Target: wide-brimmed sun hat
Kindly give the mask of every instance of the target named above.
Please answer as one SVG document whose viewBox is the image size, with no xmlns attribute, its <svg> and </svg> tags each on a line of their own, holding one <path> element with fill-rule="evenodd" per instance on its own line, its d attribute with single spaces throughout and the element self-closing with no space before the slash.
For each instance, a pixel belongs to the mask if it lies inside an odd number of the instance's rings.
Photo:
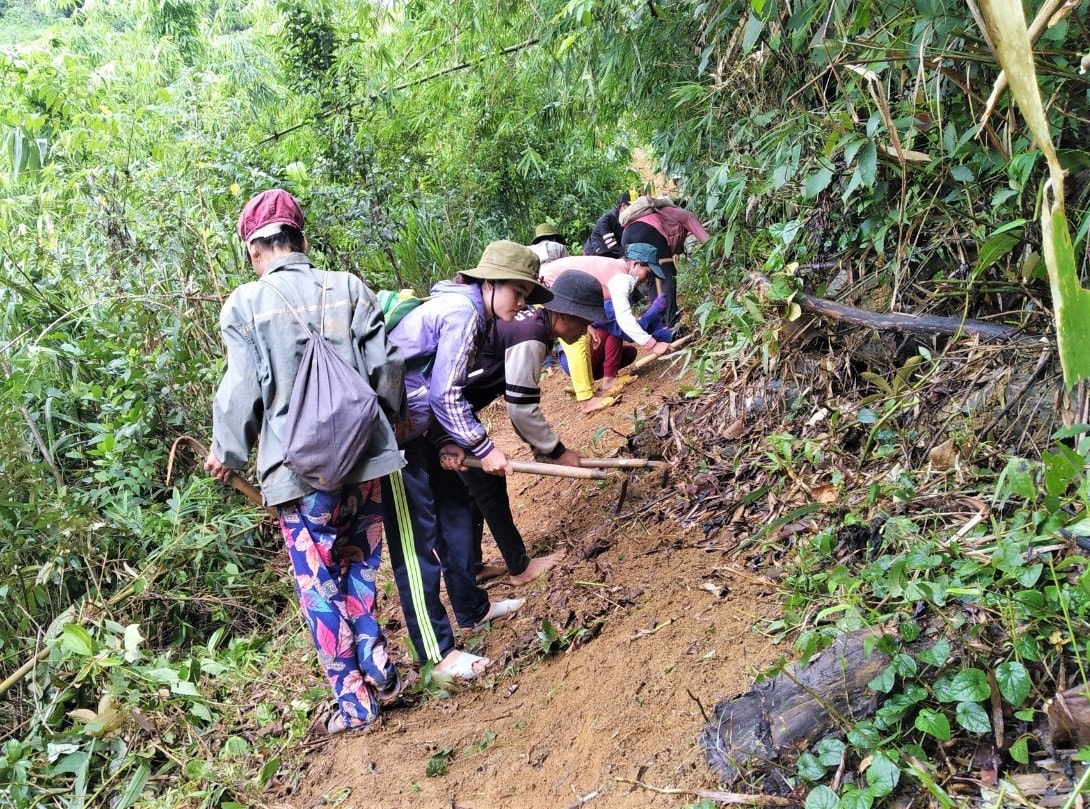
<svg viewBox="0 0 1090 809">
<path fill-rule="evenodd" d="M 545 304 L 553 298 L 553 293 L 539 283 L 538 276 L 540 265 L 539 258 L 525 246 L 509 240 L 499 240 L 491 243 L 486 247 L 476 268 L 462 271 L 463 276 L 481 280 L 504 281 L 530 281 L 535 286 L 525 301 L 529 304 Z"/>
<path fill-rule="evenodd" d="M 658 250 L 654 245 L 647 243 L 630 243 L 625 250 L 625 257 L 631 260 L 648 265 L 652 273 L 660 279 L 665 279 L 665 275 L 658 261 Z"/>
<path fill-rule="evenodd" d="M 282 189 L 271 189 L 259 193 L 246 203 L 239 218 L 237 230 L 240 238 L 245 244 L 249 244 L 253 239 L 271 236 L 282 231 L 284 224 L 293 227 L 300 231 L 304 231 L 304 216 L 298 201 L 288 192 Z"/>
<path fill-rule="evenodd" d="M 558 242 L 567 246 L 566 238 L 556 230 L 554 226 L 548 223 L 544 223 L 538 225 L 535 229 L 535 236 L 530 244 L 535 244 L 546 239 Z"/>
<path fill-rule="evenodd" d="M 554 298 L 543 306 L 548 310 L 582 319 L 590 323 L 605 320 L 604 297 L 601 283 L 593 276 L 580 270 L 567 270 L 559 275 L 553 282 L 550 288 Z"/>
</svg>

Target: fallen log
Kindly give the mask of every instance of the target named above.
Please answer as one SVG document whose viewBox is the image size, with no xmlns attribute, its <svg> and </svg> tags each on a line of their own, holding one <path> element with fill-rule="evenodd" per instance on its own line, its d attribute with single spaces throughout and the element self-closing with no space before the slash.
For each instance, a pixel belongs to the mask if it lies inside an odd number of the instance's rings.
<svg viewBox="0 0 1090 809">
<path fill-rule="evenodd" d="M 850 324 L 879 331 L 888 331 L 925 336 L 941 335 L 952 336 L 968 335 L 977 337 L 984 341 L 1037 340 L 1038 336 L 1024 335 L 1021 330 L 1015 327 L 958 317 L 896 313 L 885 314 L 872 312 L 798 291 L 792 299 L 803 311 Z M 772 282 L 765 274 L 751 272 L 751 277 L 762 290 L 767 289 Z"/>
<path fill-rule="evenodd" d="M 877 707 L 877 694 L 866 685 L 890 663 L 889 657 L 876 649 L 869 655 L 864 652 L 865 641 L 876 633 L 868 629 L 841 637 L 807 663 L 792 665 L 771 679 L 758 684 L 741 696 L 720 702 L 699 740 L 710 766 L 724 784 L 732 783 L 747 762 L 774 762 L 787 753 L 797 754 L 842 725 L 845 719 L 852 720 L 873 714 Z"/>
</svg>

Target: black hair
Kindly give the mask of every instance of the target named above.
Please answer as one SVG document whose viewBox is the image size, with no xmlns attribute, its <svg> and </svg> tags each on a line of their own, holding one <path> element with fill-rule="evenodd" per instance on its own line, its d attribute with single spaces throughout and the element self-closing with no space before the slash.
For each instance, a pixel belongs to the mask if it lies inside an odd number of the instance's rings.
<svg viewBox="0 0 1090 809">
<path fill-rule="evenodd" d="M 622 205 L 629 204 L 631 201 L 630 193 L 627 191 L 623 191 L 618 198 L 617 206 L 618 208 Z"/>
<path fill-rule="evenodd" d="M 264 237 L 259 237 L 251 240 L 251 244 L 256 244 L 261 252 L 278 250 L 287 248 L 294 252 L 305 252 L 305 239 L 302 230 L 290 225 L 284 224 L 280 232 Z"/>
</svg>

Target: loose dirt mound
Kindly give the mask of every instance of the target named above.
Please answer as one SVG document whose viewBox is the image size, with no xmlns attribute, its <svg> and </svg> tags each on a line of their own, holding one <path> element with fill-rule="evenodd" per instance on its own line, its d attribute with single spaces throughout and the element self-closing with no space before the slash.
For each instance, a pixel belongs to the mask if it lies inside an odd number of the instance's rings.
<svg viewBox="0 0 1090 809">
<path fill-rule="evenodd" d="M 509 483 L 519 527 L 535 553 L 567 548 L 567 559 L 545 579 L 517 589 L 502 578 L 491 586 L 494 597 L 525 596 L 528 604 L 515 616 L 467 639 L 465 645 L 494 659 L 488 680 L 444 699 L 430 699 L 388 712 L 384 726 L 374 732 L 318 743 L 298 791 L 287 800 L 293 806 L 394 807 L 568 807 L 587 797 L 597 807 L 681 806 L 696 799 L 654 793 L 631 781 L 657 787 L 715 788 L 696 740 L 717 700 L 748 689 L 754 673 L 780 654 L 752 630 L 753 621 L 776 613 L 775 585 L 752 573 L 732 567 L 718 554 L 701 549 L 703 532 L 682 530 L 655 507 L 663 491 L 661 474 L 636 473 L 618 516 L 613 516 L 621 484 L 516 475 Z M 663 399 L 678 394 L 676 372 L 664 366 L 646 369 L 613 408 L 587 417 L 560 391 L 567 379 L 553 376 L 545 385 L 545 412 L 566 443 L 588 454 L 607 456 L 621 452 L 635 434 L 644 434 Z M 528 460 L 529 451 L 514 435 L 500 405 L 485 413 L 500 446 Z M 546 656 L 540 636 L 550 624 L 570 646 Z M 401 633 L 396 595 L 380 608 L 394 639 Z M 429 762 L 446 765 L 445 774 L 428 777 Z M 486 538 L 486 555 L 500 559 Z"/>
</svg>

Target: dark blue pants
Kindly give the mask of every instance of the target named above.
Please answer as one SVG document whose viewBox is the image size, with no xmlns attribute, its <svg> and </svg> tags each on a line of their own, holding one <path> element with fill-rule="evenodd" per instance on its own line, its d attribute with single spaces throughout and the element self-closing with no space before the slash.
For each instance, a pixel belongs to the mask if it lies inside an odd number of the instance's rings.
<svg viewBox="0 0 1090 809">
<path fill-rule="evenodd" d="M 420 661 L 438 662 L 455 646 L 449 618 L 439 598 L 440 577 L 445 580 L 448 596 L 459 626 L 470 627 L 483 620 L 489 609 L 489 595 L 475 583 L 476 566 L 473 556 L 472 506 L 457 473 L 447 472 L 439 467 L 437 451 L 426 438 L 416 438 L 401 446 L 407 462 L 404 468 L 383 481 L 384 521 L 389 552 L 410 639 Z"/>
<path fill-rule="evenodd" d="M 415 439 L 402 447 L 408 462 L 405 468 L 382 479 L 383 520 L 391 562 L 409 637 L 418 662 L 439 662 L 454 646 L 453 633 L 446 611 L 439 598 L 442 570 L 438 554 L 438 519 L 429 480 L 427 461 L 428 443 L 423 439 Z"/>
<path fill-rule="evenodd" d="M 654 299 L 651 306 L 637 319 L 638 324 L 657 341 L 669 343 L 673 341 L 673 330 L 664 326 L 665 311 L 668 303 L 664 295 Z M 606 300 L 603 305 L 607 320 L 593 324 L 598 328 L 602 328 L 609 333 L 628 342 L 632 341 L 630 337 L 624 333 L 616 321 L 615 310 L 612 300 Z"/>
</svg>

